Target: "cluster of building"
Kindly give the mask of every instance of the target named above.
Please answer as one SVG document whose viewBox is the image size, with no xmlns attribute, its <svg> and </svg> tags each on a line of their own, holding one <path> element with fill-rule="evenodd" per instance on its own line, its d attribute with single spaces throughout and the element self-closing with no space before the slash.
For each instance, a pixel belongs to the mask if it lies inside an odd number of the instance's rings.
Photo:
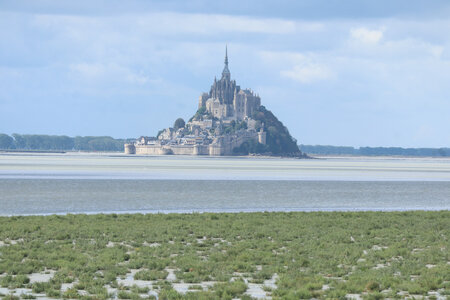
<svg viewBox="0 0 450 300">
<path fill-rule="evenodd" d="M 209 93 L 204 93 L 199 97 L 198 110 L 195 116 L 181 128 L 168 128 L 162 131 L 156 138 L 142 137 L 132 144 L 125 144 L 125 154 L 156 155 L 172 154 L 179 155 L 209 155 L 213 156 L 232 155 L 234 149 L 239 147 L 244 143 L 252 140 L 262 144 L 266 144 L 266 133 L 263 126 L 250 117 L 261 107 L 261 98 L 249 89 L 242 89 L 237 85 L 235 80 L 231 80 L 231 76 L 228 66 L 227 50 L 225 56 L 225 64 L 220 81 L 215 78 Z"/>
</svg>

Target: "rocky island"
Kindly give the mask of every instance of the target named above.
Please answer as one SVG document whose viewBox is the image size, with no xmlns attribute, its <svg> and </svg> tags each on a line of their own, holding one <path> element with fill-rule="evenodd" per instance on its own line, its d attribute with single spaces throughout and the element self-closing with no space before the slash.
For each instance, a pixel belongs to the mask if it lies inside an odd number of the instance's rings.
<svg viewBox="0 0 450 300">
<path fill-rule="evenodd" d="M 136 142 L 125 144 L 125 154 L 154 155 L 208 155 L 213 156 L 236 155 L 247 155 L 252 154 L 297 157 L 304 157 L 299 148 L 296 141 L 289 133 L 288 129 L 268 110 L 262 106 L 260 96 L 250 89 L 241 89 L 235 80 L 231 80 L 231 75 L 228 65 L 228 57 L 226 48 L 224 67 L 220 80 L 215 79 L 208 93 L 202 93 L 199 98 L 197 111 L 187 123 L 180 118 L 175 121 L 174 126 L 160 131 L 156 137 L 141 136 Z"/>
</svg>

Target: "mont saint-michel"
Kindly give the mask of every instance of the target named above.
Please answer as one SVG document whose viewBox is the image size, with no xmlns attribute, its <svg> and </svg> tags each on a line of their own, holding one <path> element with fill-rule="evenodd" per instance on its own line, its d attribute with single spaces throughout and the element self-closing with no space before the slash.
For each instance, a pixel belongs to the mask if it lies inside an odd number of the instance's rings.
<svg viewBox="0 0 450 300">
<path fill-rule="evenodd" d="M 174 126 L 160 131 L 156 137 L 141 136 L 135 143 L 125 144 L 125 154 L 151 155 L 199 155 L 222 156 L 257 154 L 298 157 L 304 156 L 299 149 L 296 141 L 289 133 L 288 129 L 268 110 L 262 105 L 260 96 L 250 89 L 242 89 L 231 77 L 227 49 L 225 49 L 225 58 L 223 71 L 220 79 L 215 78 L 209 92 L 201 94 L 198 101 L 198 110 L 191 119 L 187 122 L 180 118 L 175 121 Z"/>
</svg>

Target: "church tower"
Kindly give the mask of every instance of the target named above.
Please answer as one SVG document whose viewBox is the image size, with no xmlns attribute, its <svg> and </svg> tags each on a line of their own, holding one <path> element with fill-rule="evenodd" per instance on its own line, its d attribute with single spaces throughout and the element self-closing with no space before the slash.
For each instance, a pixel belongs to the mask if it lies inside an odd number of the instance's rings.
<svg viewBox="0 0 450 300">
<path fill-rule="evenodd" d="M 224 60 L 225 65 L 222 73 L 222 79 L 226 79 L 226 80 L 230 81 L 231 76 L 228 66 L 228 60 L 227 51 L 227 47 L 226 45 L 225 62 Z"/>
<path fill-rule="evenodd" d="M 221 77 L 218 81 L 215 77 L 209 93 L 203 93 L 199 98 L 199 108 L 205 107 L 207 112 L 211 113 L 213 117 L 220 119 L 235 120 L 243 121 L 247 117 L 251 117 L 254 111 L 258 109 L 260 105 L 260 98 L 251 91 L 247 89 L 243 90 L 237 85 L 235 80 L 231 80 L 231 74 L 229 68 L 228 52 L 226 46 L 225 53 L 224 66 Z"/>
<path fill-rule="evenodd" d="M 226 47 L 224 64 L 224 68 L 220 80 L 214 80 L 214 82 L 209 93 L 209 97 L 213 99 L 218 99 L 221 105 L 233 105 L 234 94 L 235 90 L 240 88 L 236 86 L 236 82 L 233 80 L 231 80 L 231 75 L 230 71 L 228 67 L 228 62 L 227 47 Z M 231 110 L 227 109 L 226 116 L 230 116 Z"/>
</svg>

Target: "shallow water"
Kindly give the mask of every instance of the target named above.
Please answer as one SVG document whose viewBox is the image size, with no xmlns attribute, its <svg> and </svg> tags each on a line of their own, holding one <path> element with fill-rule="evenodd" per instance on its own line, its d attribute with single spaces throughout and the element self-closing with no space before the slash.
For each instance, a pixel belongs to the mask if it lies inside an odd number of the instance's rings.
<svg viewBox="0 0 450 300">
<path fill-rule="evenodd" d="M 0 215 L 52 214 L 57 213 L 157 212 L 286 211 L 337 210 L 400 210 L 423 209 L 431 210 L 450 209 L 450 159 L 346 158 L 315 160 L 244 158 L 179 157 L 172 156 L 153 157 L 70 154 L 51 154 L 39 155 L 1 154 L 0 159 Z"/>
</svg>

